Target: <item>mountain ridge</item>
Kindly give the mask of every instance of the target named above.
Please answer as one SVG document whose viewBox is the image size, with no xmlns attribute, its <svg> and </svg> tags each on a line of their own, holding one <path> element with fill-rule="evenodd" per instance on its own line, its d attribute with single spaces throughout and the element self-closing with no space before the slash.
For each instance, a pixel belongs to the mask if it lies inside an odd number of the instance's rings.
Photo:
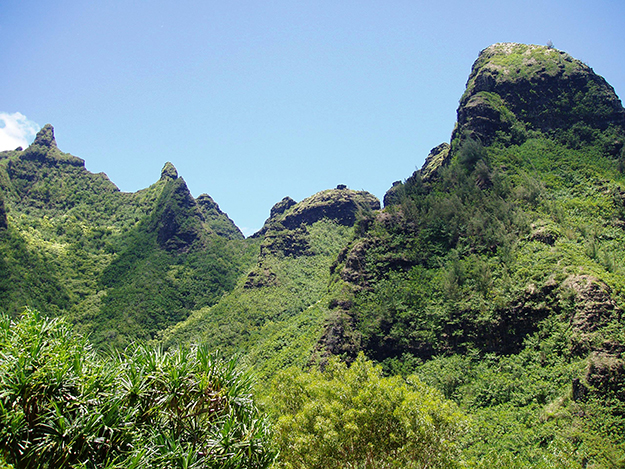
<svg viewBox="0 0 625 469">
<path fill-rule="evenodd" d="M 234 356 L 257 374 L 261 394 L 278 370 L 329 365 L 337 357 L 351 364 L 362 354 L 380 364 L 387 375 L 416 375 L 471 415 L 471 425 L 463 439 L 464 462 L 475 467 L 496 467 L 505 459 L 513 467 L 616 467 L 625 459 L 625 262 L 625 110 L 610 85 L 583 63 L 552 47 L 502 43 L 485 48 L 475 60 L 457 110 L 458 120 L 448 142 L 434 147 L 419 170 L 388 188 L 383 209 L 373 195 L 342 186 L 319 192 L 299 202 L 287 196 L 273 206 L 262 229 L 247 239 L 210 196 L 193 197 L 172 163 L 165 163 L 159 181 L 137 193 L 122 193 L 106 176 L 88 173 L 83 161 L 56 148 L 52 126 L 46 126 L 27 150 L 0 153 L 0 298 L 11 314 L 17 315 L 20 301 L 68 317 L 79 331 L 90 335 L 97 347 L 124 347 L 138 339 L 167 349 L 197 342 Z"/>
</svg>

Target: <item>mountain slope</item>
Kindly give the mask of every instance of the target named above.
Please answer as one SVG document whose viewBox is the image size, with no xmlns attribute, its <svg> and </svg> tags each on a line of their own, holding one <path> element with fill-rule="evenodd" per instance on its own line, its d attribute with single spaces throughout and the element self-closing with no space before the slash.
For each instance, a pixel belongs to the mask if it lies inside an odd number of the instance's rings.
<svg viewBox="0 0 625 469">
<path fill-rule="evenodd" d="M 251 258 L 250 248 L 234 224 L 207 195 L 202 195 L 203 205 L 197 203 L 171 163 L 166 164 L 158 181 L 147 189 L 134 193 L 122 193 L 103 173 L 93 174 L 86 170 L 83 159 L 61 152 L 57 147 L 52 126 L 46 124 L 26 151 L 0 152 L 0 193 L 3 204 L 0 240 L 3 268 L 0 277 L 0 294 L 4 311 L 15 314 L 27 306 L 70 316 L 81 331 L 91 334 L 94 343 L 121 346 L 136 338 L 150 339 L 157 331 L 186 318 L 191 309 L 214 303 L 222 293 L 231 289 Z"/>
<path fill-rule="evenodd" d="M 552 48 L 514 44 L 496 44 L 483 51 L 474 65 L 458 110 L 458 120 L 450 145 L 434 148 L 423 169 L 393 186 L 385 198 L 386 209 L 369 220 L 366 231 L 341 254 L 333 279 L 336 296 L 328 302 L 333 309 L 319 349 L 351 359 L 361 350 L 384 364 L 389 373 L 416 371 L 468 410 L 476 420 L 466 454 L 484 468 L 497 464 L 534 467 L 539 463 L 567 467 L 617 467 L 624 457 L 625 413 L 625 326 L 621 315 L 625 304 L 625 226 L 623 146 L 625 139 L 625 112 L 612 88 L 586 65 Z"/>
<path fill-rule="evenodd" d="M 422 169 L 390 187 L 382 211 L 374 196 L 340 186 L 298 202 L 286 197 L 273 207 L 263 229 L 247 240 L 207 194 L 194 199 L 171 163 L 166 164 L 157 183 L 134 194 L 121 193 L 105 175 L 88 173 L 82 160 L 58 150 L 51 125 L 44 127 L 28 150 L 0 153 L 0 305 L 14 315 L 25 305 L 68 316 L 100 346 L 123 347 L 133 340 L 152 340 L 165 348 L 200 341 L 227 354 L 240 354 L 240 361 L 256 370 L 263 388 L 278 369 L 327 363 L 332 354 L 352 362 L 361 352 L 382 364 L 387 375 L 415 373 L 472 417 L 464 442 L 463 459 L 468 467 L 622 467 L 625 460 L 625 261 L 625 111 L 610 85 L 584 63 L 550 47 L 504 43 L 483 50 L 472 68 L 450 141 L 433 148 Z"/>
<path fill-rule="evenodd" d="M 379 201 L 367 192 L 350 190 L 343 186 L 320 192 L 298 203 L 287 197 L 274 206 L 263 228 L 254 237 L 260 248 L 255 267 L 239 280 L 238 285 L 214 306 L 196 311 L 187 320 L 172 327 L 162 334 L 162 341 L 167 346 L 197 340 L 228 353 L 245 353 L 247 364 L 255 366 L 256 372 L 268 378 L 277 370 L 293 364 L 303 366 L 309 361 L 314 347 L 322 332 L 326 309 L 319 302 L 327 293 L 331 265 L 340 251 L 352 238 L 357 220 L 380 207 Z"/>
</svg>

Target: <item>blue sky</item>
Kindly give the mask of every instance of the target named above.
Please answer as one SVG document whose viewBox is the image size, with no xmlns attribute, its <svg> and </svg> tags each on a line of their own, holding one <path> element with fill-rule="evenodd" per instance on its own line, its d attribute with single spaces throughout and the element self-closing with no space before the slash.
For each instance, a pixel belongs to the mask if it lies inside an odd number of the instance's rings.
<svg viewBox="0 0 625 469">
<path fill-rule="evenodd" d="M 586 62 L 611 83 L 620 97 L 625 93 L 625 3 L 621 0 L 567 1 L 348 1 L 157 1 L 3 0 L 0 4 L 0 121 L 1 144 L 11 145 L 21 138 L 32 141 L 33 125 L 53 124 L 60 149 L 85 159 L 90 172 L 105 172 L 122 191 L 135 191 L 155 183 L 165 162 L 171 160 L 195 196 L 208 192 L 248 236 L 261 227 L 272 205 L 287 195 L 299 200 L 338 184 L 369 191 L 381 198 L 394 181 L 404 179 L 421 166 L 431 148 L 449 139 L 456 117 L 456 109 L 472 65 L 480 50 L 495 42 L 548 43 Z"/>
</svg>

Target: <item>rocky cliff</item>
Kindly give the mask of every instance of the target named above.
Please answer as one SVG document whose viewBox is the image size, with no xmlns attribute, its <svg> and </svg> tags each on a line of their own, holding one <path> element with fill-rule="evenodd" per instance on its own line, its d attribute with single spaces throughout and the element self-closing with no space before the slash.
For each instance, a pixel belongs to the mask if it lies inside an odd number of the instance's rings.
<svg viewBox="0 0 625 469">
<path fill-rule="evenodd" d="M 358 217 L 380 208 L 380 202 L 376 197 L 365 191 L 354 191 L 342 186 L 339 188 L 327 190 L 318 193 L 297 203 L 287 196 L 272 208 L 269 218 L 260 232 L 263 238 L 261 246 L 261 255 L 267 253 L 294 256 L 315 254 L 309 250 L 306 238 L 307 228 L 320 220 L 328 220 L 342 226 L 353 227 Z"/>
<path fill-rule="evenodd" d="M 474 63 L 457 111 L 457 123 L 451 138 L 451 153 L 442 146 L 433 149 L 419 173 L 425 179 L 432 177 L 438 167 L 450 161 L 466 138 L 471 138 L 487 146 L 496 141 L 503 145 L 519 144 L 539 134 L 556 139 L 567 146 L 576 147 L 594 143 L 598 140 L 607 154 L 619 155 L 623 149 L 625 121 L 625 112 L 620 100 L 609 83 L 581 61 L 553 47 L 512 43 L 499 43 L 490 46 L 482 51 Z"/>
</svg>

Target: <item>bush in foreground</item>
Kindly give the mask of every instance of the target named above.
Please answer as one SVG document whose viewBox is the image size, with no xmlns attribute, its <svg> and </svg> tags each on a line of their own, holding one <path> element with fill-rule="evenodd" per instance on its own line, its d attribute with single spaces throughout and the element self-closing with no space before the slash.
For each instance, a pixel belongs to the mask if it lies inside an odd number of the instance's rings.
<svg viewBox="0 0 625 469">
<path fill-rule="evenodd" d="M 169 351 L 140 346 L 103 358 L 92 350 L 87 340 L 76 335 L 63 320 L 43 318 L 36 312 L 27 310 L 19 321 L 0 316 L 0 455 L 17 468 L 128 468 L 147 467 L 170 468 L 265 468 L 271 464 L 274 456 L 268 446 L 268 433 L 265 421 L 252 401 L 250 382 L 237 371 L 234 360 L 222 360 L 202 346 Z"/>
<path fill-rule="evenodd" d="M 362 355 L 349 367 L 333 358 L 323 371 L 315 370 L 307 373 L 294 369 L 283 372 L 276 378 L 270 400 L 277 418 L 276 439 L 281 452 L 279 467 L 294 469 L 372 468 L 455 468 L 460 455 L 457 440 L 464 428 L 465 419 L 453 403 L 444 399 L 440 392 L 422 383 L 415 377 L 383 377 L 381 367 L 375 366 Z"/>
</svg>

